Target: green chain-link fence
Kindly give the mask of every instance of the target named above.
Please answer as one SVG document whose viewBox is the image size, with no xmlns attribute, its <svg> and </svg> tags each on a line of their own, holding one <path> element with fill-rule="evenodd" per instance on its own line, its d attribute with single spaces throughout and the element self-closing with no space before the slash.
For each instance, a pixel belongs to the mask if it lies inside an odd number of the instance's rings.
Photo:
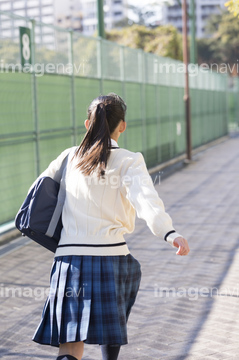
<svg viewBox="0 0 239 360">
<path fill-rule="evenodd" d="M 12 33 L 7 36 L 0 36 L 0 123 L 1 127 L 0 138 L 0 196 L 1 200 L 0 225 L 12 221 L 31 183 L 63 149 L 79 143 L 85 134 L 84 122 L 88 105 L 97 95 L 115 92 L 124 98 L 128 106 L 127 117 L 127 130 L 120 138 L 119 145 L 133 151 L 141 151 L 145 157 L 148 167 L 150 167 L 185 153 L 185 116 L 183 96 L 184 74 L 181 70 L 183 63 L 167 58 L 163 58 L 134 49 L 127 48 L 102 39 L 85 37 L 80 34 L 29 20 L 12 14 L 0 13 L 0 19 L 2 23 L 7 19 L 11 19 Z M 199 70 L 197 66 L 190 75 L 193 148 L 227 134 L 229 116 L 234 110 L 227 105 L 228 76 Z M 21 64 L 19 37 L 12 36 L 19 33 L 19 25 L 31 29 L 32 47 L 32 69 L 28 73 L 18 69 L 15 64 Z"/>
</svg>

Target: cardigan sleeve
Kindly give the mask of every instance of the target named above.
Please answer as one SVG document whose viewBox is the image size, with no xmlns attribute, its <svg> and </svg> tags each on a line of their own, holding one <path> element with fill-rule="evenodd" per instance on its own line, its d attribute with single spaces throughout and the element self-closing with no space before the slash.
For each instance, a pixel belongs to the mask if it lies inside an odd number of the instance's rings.
<svg viewBox="0 0 239 360">
<path fill-rule="evenodd" d="M 172 220 L 168 213 L 165 210 L 164 204 L 157 192 L 155 188 L 151 177 L 147 169 L 143 155 L 139 152 L 137 152 L 134 157 L 130 159 L 130 164 L 122 176 L 122 185 L 126 192 L 126 197 L 135 209 L 138 217 L 145 220 L 149 228 L 153 234 L 166 241 L 172 246 L 175 238 L 182 235 L 178 234 L 173 227 Z"/>
</svg>

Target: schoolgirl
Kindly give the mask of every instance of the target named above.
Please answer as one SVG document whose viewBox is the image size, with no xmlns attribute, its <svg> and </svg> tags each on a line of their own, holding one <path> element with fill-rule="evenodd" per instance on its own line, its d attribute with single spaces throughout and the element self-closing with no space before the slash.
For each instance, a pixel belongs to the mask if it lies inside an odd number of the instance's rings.
<svg viewBox="0 0 239 360">
<path fill-rule="evenodd" d="M 117 360 L 121 345 L 128 344 L 127 331 L 127 322 L 139 288 L 141 276 L 140 264 L 130 253 L 124 238 L 124 234 L 133 232 L 135 223 L 135 215 L 145 220 L 152 233 L 162 240 L 166 240 L 172 246 L 178 248 L 177 255 L 187 255 L 189 251 L 187 240 L 177 233 L 173 227 L 171 217 L 165 212 L 164 205 L 155 189 L 145 163 L 143 155 L 139 152 L 133 152 L 119 147 L 117 142 L 120 135 L 126 128 L 125 116 L 126 112 L 126 104 L 118 95 L 111 93 L 106 96 L 100 96 L 94 100 L 89 107 L 87 120 L 85 120 L 86 134 L 80 145 L 63 151 L 49 166 L 42 175 L 53 177 L 60 167 L 64 158 L 68 155 L 68 164 L 64 175 L 66 190 L 66 196 L 62 214 L 63 227 L 59 244 L 55 254 L 50 276 L 50 292 L 43 309 L 41 320 L 32 339 L 38 343 L 59 347 L 58 360 L 80 360 L 83 355 L 84 344 L 100 344 L 103 360 Z"/>
</svg>

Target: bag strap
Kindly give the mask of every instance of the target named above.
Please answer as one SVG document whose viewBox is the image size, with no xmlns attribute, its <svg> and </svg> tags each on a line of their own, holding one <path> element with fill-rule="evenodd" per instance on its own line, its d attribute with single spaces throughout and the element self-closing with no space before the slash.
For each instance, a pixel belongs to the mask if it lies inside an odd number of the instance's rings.
<svg viewBox="0 0 239 360">
<path fill-rule="evenodd" d="M 63 173 L 67 166 L 68 160 L 68 158 L 70 154 L 70 151 L 65 157 L 62 162 L 61 166 L 56 172 L 53 178 L 53 180 L 54 180 L 58 183 L 60 183 L 63 175 Z"/>
<path fill-rule="evenodd" d="M 58 223 L 61 216 L 66 196 L 65 174 L 70 153 L 64 158 L 64 159 L 59 170 L 55 172 L 54 180 L 60 184 L 57 201 L 57 203 L 52 217 L 45 235 L 50 236 L 48 237 L 53 237 L 54 234 Z"/>
</svg>

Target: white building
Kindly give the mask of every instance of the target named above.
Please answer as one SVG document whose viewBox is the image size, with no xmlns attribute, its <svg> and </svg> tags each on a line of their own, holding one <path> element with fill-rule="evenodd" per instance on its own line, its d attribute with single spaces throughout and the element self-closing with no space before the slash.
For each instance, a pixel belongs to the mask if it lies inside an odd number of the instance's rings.
<svg viewBox="0 0 239 360">
<path fill-rule="evenodd" d="M 65 28 L 71 28 L 77 31 L 82 31 L 87 35 L 93 35 L 97 28 L 98 21 L 97 14 L 97 0 L 11 0 L 0 0 L 0 11 L 5 11 L 17 15 L 31 19 L 33 18 L 37 21 L 47 24 L 56 25 Z M 126 4 L 126 0 L 105 0 L 104 3 L 105 28 L 108 30 L 114 27 L 114 23 L 121 20 L 126 17 L 128 9 Z M 16 40 L 19 38 L 19 26 L 25 26 L 24 21 L 13 17 L 5 16 L 0 14 L 0 38 Z M 47 27 L 36 26 L 36 43 L 41 43 L 45 45 L 53 45 L 55 41 L 54 37 L 54 33 L 52 29 Z"/>
<path fill-rule="evenodd" d="M 24 17 L 33 18 L 38 21 L 48 24 L 54 24 L 55 13 L 54 0 L 0 0 L 0 10 L 10 12 L 14 14 L 19 15 Z M 19 36 L 19 31 L 18 27 L 23 26 L 23 22 L 19 19 L 15 19 L 7 16 L 1 15 L 0 20 L 0 38 L 9 39 L 17 39 Z M 54 38 L 52 32 L 52 30 L 46 27 L 36 27 L 36 43 L 43 42 L 45 45 L 54 43 Z"/>
<path fill-rule="evenodd" d="M 196 28 L 196 37 L 199 38 L 205 37 L 205 24 L 208 17 L 212 14 L 219 13 L 220 9 L 225 9 L 225 0 L 195 0 L 195 6 Z M 176 0 L 174 5 L 169 7 L 165 6 L 164 7 L 163 23 L 166 24 L 170 23 L 174 26 L 182 33 L 182 9 Z M 190 29 L 190 21 L 188 21 L 188 29 Z M 188 0 L 188 11 L 189 9 L 189 5 L 190 1 Z"/>
<path fill-rule="evenodd" d="M 62 1 L 58 0 L 55 0 L 55 25 L 65 28 L 70 28 L 76 31 L 82 31 L 82 14 L 79 9 L 79 1 L 75 0 L 66 0 Z"/>
<path fill-rule="evenodd" d="M 98 21 L 97 16 L 97 0 L 72 0 L 73 4 L 74 11 L 79 11 L 82 15 L 82 25 L 84 34 L 88 35 L 92 35 L 97 29 L 97 25 Z M 127 17 L 127 10 L 128 12 L 127 4 L 127 0 L 104 0 L 104 14 L 105 30 L 109 30 L 113 28 L 115 23 Z"/>
</svg>

